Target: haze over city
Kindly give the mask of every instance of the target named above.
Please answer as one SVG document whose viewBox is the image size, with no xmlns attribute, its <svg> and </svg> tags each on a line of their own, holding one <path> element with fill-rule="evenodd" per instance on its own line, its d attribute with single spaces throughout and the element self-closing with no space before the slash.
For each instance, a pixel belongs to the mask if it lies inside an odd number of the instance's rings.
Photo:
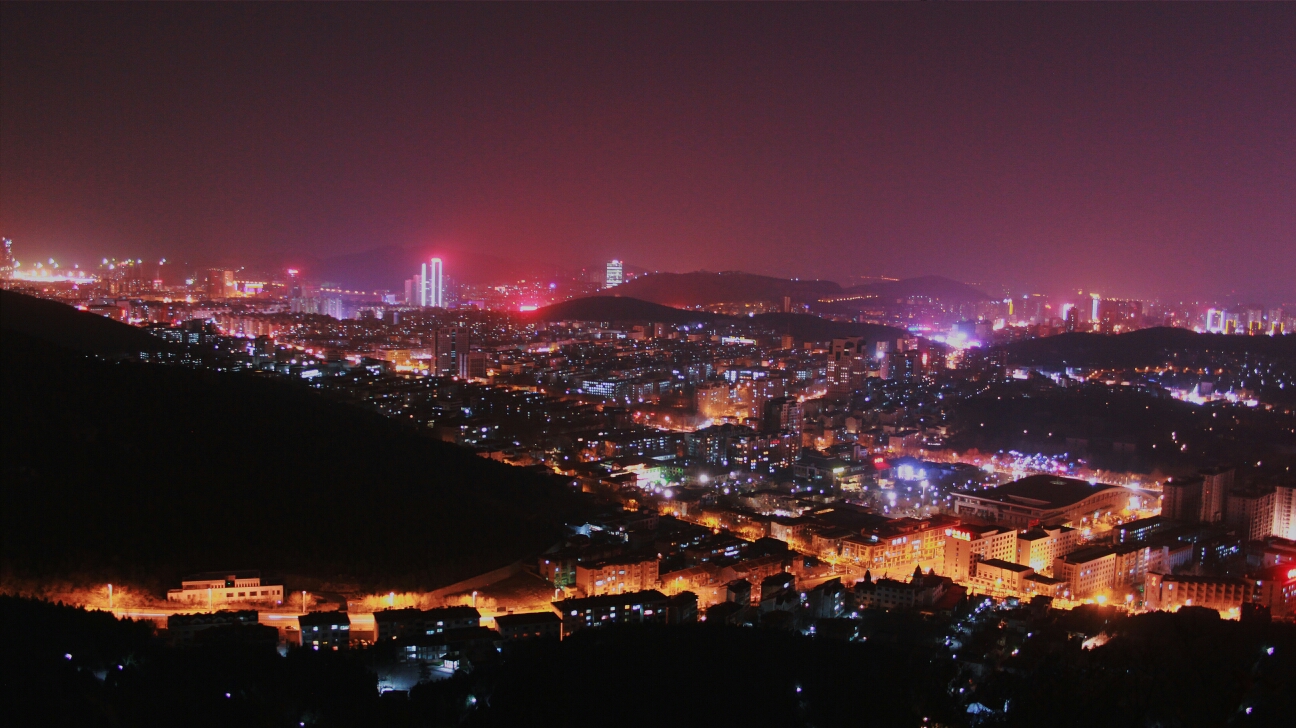
<svg viewBox="0 0 1296 728">
<path fill-rule="evenodd" d="M 1296 9 L 1289 5 L 794 6 L 674 5 L 594 6 L 399 5 L 170 5 L 102 6 L 5 4 L 0 47 L 0 229 L 35 258 L 92 264 L 105 255 L 171 259 L 200 265 L 262 262 L 307 268 L 313 261 L 388 246 L 417 248 L 430 255 L 471 249 L 580 269 L 614 257 L 651 270 L 740 270 L 782 277 L 821 277 L 849 284 L 855 276 L 945 275 L 966 282 L 1049 294 L 1081 289 L 1120 297 L 1292 302 L 1296 275 Z"/>
</svg>

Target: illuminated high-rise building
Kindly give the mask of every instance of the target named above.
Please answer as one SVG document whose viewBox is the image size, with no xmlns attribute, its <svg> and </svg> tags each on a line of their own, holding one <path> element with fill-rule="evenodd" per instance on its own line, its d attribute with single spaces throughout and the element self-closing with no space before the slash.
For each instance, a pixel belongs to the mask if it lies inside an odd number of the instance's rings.
<svg viewBox="0 0 1296 728">
<path fill-rule="evenodd" d="M 623 274 L 623 266 L 622 261 L 614 259 L 607 264 L 606 270 L 605 287 L 610 288 L 618 286 L 622 284 L 624 279 Z"/>
<path fill-rule="evenodd" d="M 1274 497 L 1275 503 L 1272 534 L 1290 540 L 1296 540 L 1296 486 L 1284 485 L 1277 487 Z"/>
<path fill-rule="evenodd" d="M 457 327 L 443 327 L 436 330 L 433 341 L 433 365 L 437 374 L 450 375 L 458 374 L 460 368 L 460 360 L 469 353 L 469 334 L 467 328 Z"/>
<path fill-rule="evenodd" d="M 445 297 L 443 277 L 443 263 L 441 259 L 433 257 L 428 263 L 423 264 L 422 268 L 419 306 L 445 308 Z"/>
<path fill-rule="evenodd" d="M 213 299 L 229 298 L 235 291 L 234 270 L 210 269 L 207 273 L 207 296 Z"/>
<path fill-rule="evenodd" d="M 5 238 L 0 238 L 0 243 L 2 243 L 2 251 L 0 251 L 0 279 L 10 279 L 16 267 L 14 258 L 12 252 L 12 240 Z"/>
<path fill-rule="evenodd" d="M 1073 304 L 1065 304 L 1063 307 L 1063 315 L 1065 331 L 1069 333 L 1078 331 L 1080 329 L 1079 318 L 1079 308 Z"/>
</svg>

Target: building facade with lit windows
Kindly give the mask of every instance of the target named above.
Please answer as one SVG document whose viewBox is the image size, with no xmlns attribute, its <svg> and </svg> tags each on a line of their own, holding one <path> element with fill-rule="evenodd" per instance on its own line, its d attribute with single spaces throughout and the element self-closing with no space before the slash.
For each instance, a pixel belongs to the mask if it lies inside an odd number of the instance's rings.
<svg viewBox="0 0 1296 728">
<path fill-rule="evenodd" d="M 1033 573 L 1033 569 L 1025 565 L 999 559 L 990 559 L 976 563 L 975 567 L 976 571 L 970 581 L 981 589 L 992 592 L 1005 592 L 1017 594 L 1024 594 L 1027 590 L 1027 583 L 1026 578 Z"/>
<path fill-rule="evenodd" d="M 1036 572 L 1051 575 L 1056 558 L 1070 553 L 1079 541 L 1080 531 L 1064 526 L 1054 526 L 1046 528 L 1037 527 L 1018 533 L 1016 541 L 1017 551 L 1013 560 L 1017 563 L 1028 566 Z"/>
<path fill-rule="evenodd" d="M 332 612 L 313 612 L 302 615 L 298 618 L 300 628 L 299 637 L 300 646 L 317 649 L 337 649 L 349 646 L 350 640 L 350 621 L 347 612 L 330 611 Z"/>
<path fill-rule="evenodd" d="M 509 614 L 495 617 L 496 627 L 501 637 L 508 640 L 518 640 L 552 638 L 560 638 L 562 621 L 553 611 L 545 612 Z"/>
<path fill-rule="evenodd" d="M 1272 619 L 1290 619 L 1296 615 L 1296 564 L 1289 562 L 1268 567 L 1259 572 L 1248 575 L 1247 579 L 1254 584 L 1254 601 L 1269 609 Z"/>
<path fill-rule="evenodd" d="M 1148 575 L 1145 586 L 1144 597 L 1147 608 L 1155 610 L 1174 611 L 1185 606 L 1198 606 L 1217 610 L 1224 614 L 1239 615 L 1243 603 L 1252 603 L 1254 590 L 1251 582 L 1238 578 L 1181 575 L 1166 575 L 1154 573 Z"/>
<path fill-rule="evenodd" d="M 440 633 L 449 630 L 480 626 L 480 613 L 475 607 L 458 605 L 424 610 L 410 608 L 382 610 L 374 613 L 375 631 L 375 640 L 387 640 Z"/>
<path fill-rule="evenodd" d="M 1274 489 L 1247 489 L 1228 492 L 1225 520 L 1226 524 L 1236 529 L 1239 536 L 1248 541 L 1259 541 L 1272 534 L 1274 525 L 1276 505 L 1275 493 Z"/>
<path fill-rule="evenodd" d="M 943 574 L 959 581 L 969 580 L 976 572 L 975 568 L 978 561 L 994 559 L 1012 562 L 1017 556 L 1018 531 L 1005 527 L 982 527 L 964 524 L 948 528 L 944 535 Z"/>
<path fill-rule="evenodd" d="M 1056 524 L 1077 524 L 1089 518 L 1121 511 L 1128 507 L 1133 492 L 1124 487 L 1104 484 L 1091 484 L 1085 481 L 1048 475 L 1034 475 L 994 488 L 977 491 L 957 491 L 951 494 L 951 505 L 954 515 L 1019 528 Z"/>
<path fill-rule="evenodd" d="M 1296 541 L 1296 486 L 1278 486 L 1275 491 L 1274 520 L 1272 534 L 1281 538 Z"/>
<path fill-rule="evenodd" d="M 1100 595 L 1113 590 L 1116 585 L 1116 552 L 1107 546 L 1096 546 L 1077 551 L 1054 560 L 1053 577 L 1067 582 L 1073 598 L 1084 599 Z"/>
<path fill-rule="evenodd" d="M 838 561 L 844 561 L 879 574 L 908 573 L 921 564 L 931 568 L 941 565 L 944 554 L 946 531 L 956 526 L 959 521 L 949 516 L 938 515 L 923 519 L 907 518 L 887 519 L 875 526 L 848 530 L 839 526 L 835 530 L 820 532 L 832 537 L 829 542 L 819 538 L 819 550 L 822 556 Z"/>
<path fill-rule="evenodd" d="M 606 595 L 563 600 L 551 605 L 562 621 L 564 637 L 582 629 L 591 628 L 614 624 L 625 624 L 666 623 L 669 598 L 657 590 L 648 590 L 616 595 Z"/>
<path fill-rule="evenodd" d="M 182 581 L 182 588 L 169 590 L 167 596 L 168 601 L 211 608 L 232 604 L 258 603 L 267 604 L 281 604 L 284 598 L 284 586 L 280 584 L 263 584 L 260 574 L 257 570 L 231 573 L 212 572 L 193 575 Z"/>
<path fill-rule="evenodd" d="M 587 564 L 579 562 L 575 568 L 575 586 L 583 596 L 593 596 L 642 591 L 658 587 L 659 560 L 655 558 L 645 559 L 630 558 L 626 559 L 612 559 Z"/>
</svg>

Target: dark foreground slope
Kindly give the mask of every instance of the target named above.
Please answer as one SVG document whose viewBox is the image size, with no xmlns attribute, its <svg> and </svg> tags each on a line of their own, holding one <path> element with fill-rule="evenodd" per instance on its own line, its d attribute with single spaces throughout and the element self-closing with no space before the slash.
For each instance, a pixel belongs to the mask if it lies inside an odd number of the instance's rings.
<svg viewBox="0 0 1296 728">
<path fill-rule="evenodd" d="M 0 559 L 8 576 L 23 578 L 125 578 L 158 585 L 189 571 L 253 568 L 389 588 L 437 586 L 512 562 L 546 546 L 559 535 L 561 521 L 581 508 L 578 499 L 554 481 L 477 457 L 469 451 L 431 439 L 370 412 L 330 400 L 303 386 L 280 380 L 94 359 L 6 328 L 0 364 L 5 434 L 0 441 L 4 486 L 0 494 Z"/>
<path fill-rule="evenodd" d="M 78 352 L 99 354 L 103 356 L 132 355 L 138 356 L 141 352 L 173 351 L 176 347 L 140 329 L 117 322 L 98 315 L 81 311 L 59 302 L 41 299 L 6 290 L 0 290 L 0 332 L 24 334 Z"/>
<path fill-rule="evenodd" d="M 884 726 L 889 727 L 1070 726 L 1289 726 L 1296 707 L 1296 631 L 1291 624 L 1229 621 L 1201 608 L 1126 617 L 1113 609 L 990 616 L 961 622 L 971 633 L 958 633 L 962 645 L 953 654 L 944 639 L 954 625 L 943 617 L 867 610 L 858 624 L 869 639 L 854 644 L 770 629 L 712 625 L 616 627 L 583 630 L 565 640 L 510 643 L 500 655 L 477 655 L 472 670 L 380 699 L 377 676 L 394 664 L 392 644 L 336 652 L 295 649 L 283 656 L 270 644 L 240 644 L 230 628 L 208 630 L 189 648 L 171 648 L 152 638 L 145 624 L 114 620 L 110 615 L 0 596 L 0 696 L 11 715 L 40 715 L 41 725 L 136 726 L 186 726 L 429 726 Z M 1104 631 L 1111 638 L 1106 644 L 1085 650 L 1083 640 Z"/>
<path fill-rule="evenodd" d="M 1158 327 L 1116 335 L 1088 333 L 1069 333 L 1057 336 L 1032 339 L 1011 344 L 1007 346 L 1010 362 L 1018 364 L 1063 367 L 1128 368 L 1162 366 L 1186 355 L 1228 354 L 1233 355 L 1259 355 L 1296 360 L 1296 336 L 1235 336 L 1220 334 L 1204 334 L 1177 328 Z"/>
</svg>

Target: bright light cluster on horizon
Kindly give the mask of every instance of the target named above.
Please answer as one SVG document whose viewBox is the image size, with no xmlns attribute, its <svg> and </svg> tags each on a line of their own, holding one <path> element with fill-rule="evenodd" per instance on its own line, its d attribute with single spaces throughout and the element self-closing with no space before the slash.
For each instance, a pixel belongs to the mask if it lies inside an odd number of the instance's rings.
<svg viewBox="0 0 1296 728">
<path fill-rule="evenodd" d="M 32 268 L 23 269 L 17 263 L 11 274 L 11 279 L 32 282 L 50 283 L 59 282 L 71 282 L 77 284 L 86 284 L 95 282 L 99 279 L 92 274 L 79 268 L 67 269 L 61 269 L 51 258 L 49 266 L 37 262 Z"/>
</svg>

